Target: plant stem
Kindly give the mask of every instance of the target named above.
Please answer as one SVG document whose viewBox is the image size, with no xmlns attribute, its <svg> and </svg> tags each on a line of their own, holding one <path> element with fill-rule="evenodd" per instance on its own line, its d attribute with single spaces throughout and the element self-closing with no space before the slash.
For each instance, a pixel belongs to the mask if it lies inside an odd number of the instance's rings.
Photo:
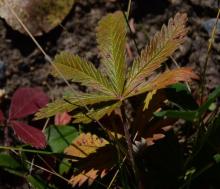
<svg viewBox="0 0 220 189">
<path fill-rule="evenodd" d="M 132 166 L 134 173 L 136 172 L 135 163 L 133 154 L 131 138 L 129 132 L 129 124 L 126 116 L 124 104 L 123 104 L 121 108 L 122 118 L 124 130 L 126 140 L 128 147 L 128 153 Z"/>
<path fill-rule="evenodd" d="M 218 8 L 218 12 L 216 17 L 216 21 L 214 27 L 213 27 L 211 36 L 209 40 L 207 53 L 205 62 L 203 72 L 202 70 L 201 78 L 202 76 L 201 81 L 201 89 L 200 102 L 203 103 L 204 91 L 205 91 L 206 79 L 206 72 L 208 64 L 208 61 L 210 57 L 210 55 L 212 48 L 215 38 L 216 31 L 218 22 L 220 15 L 220 8 Z"/>
<path fill-rule="evenodd" d="M 131 0 L 129 2 L 129 3 L 127 11 L 127 13 L 123 11 L 122 12 L 123 14 L 127 25 L 130 33 L 131 35 L 131 37 L 133 41 L 138 54 L 139 56 L 140 54 L 140 49 L 139 51 L 138 46 L 133 33 L 129 24 L 129 18 L 131 6 Z M 118 2 L 121 9 L 122 11 L 122 6 L 119 0 Z"/>
<path fill-rule="evenodd" d="M 121 113 L 123 125 L 125 137 L 128 147 L 128 154 L 132 167 L 135 177 L 136 183 L 138 183 L 138 188 L 142 188 L 142 184 L 139 178 L 138 170 L 136 165 L 135 163 L 135 159 L 133 153 L 132 143 L 129 131 L 129 124 L 126 114 L 124 104 L 122 104 L 121 109 Z"/>
<path fill-rule="evenodd" d="M 127 13 L 127 19 L 129 19 L 130 12 L 131 8 L 131 4 L 132 0 L 129 0 L 128 4 Z"/>
</svg>

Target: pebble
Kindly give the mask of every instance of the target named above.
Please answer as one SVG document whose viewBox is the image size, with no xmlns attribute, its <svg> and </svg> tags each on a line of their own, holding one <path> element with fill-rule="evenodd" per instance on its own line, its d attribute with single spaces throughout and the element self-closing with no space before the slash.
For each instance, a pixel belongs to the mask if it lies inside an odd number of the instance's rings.
<svg viewBox="0 0 220 189">
<path fill-rule="evenodd" d="M 0 89 L 0 100 L 5 94 L 5 89 Z"/>
<path fill-rule="evenodd" d="M 211 18 L 213 19 L 210 19 L 202 23 L 202 27 L 206 30 L 209 35 L 211 36 L 212 31 L 214 26 L 215 26 L 216 22 L 216 18 Z M 220 35 L 220 20 L 218 20 L 216 30 L 216 35 Z"/>
</svg>

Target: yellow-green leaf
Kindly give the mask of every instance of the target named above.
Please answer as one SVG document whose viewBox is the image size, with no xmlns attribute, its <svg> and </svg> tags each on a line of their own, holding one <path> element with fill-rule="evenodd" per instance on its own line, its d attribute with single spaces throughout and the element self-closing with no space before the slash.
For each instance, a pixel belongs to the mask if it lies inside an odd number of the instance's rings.
<svg viewBox="0 0 220 189">
<path fill-rule="evenodd" d="M 91 122 L 95 120 L 99 120 L 106 115 L 110 115 L 116 108 L 120 107 L 121 103 L 122 102 L 118 102 L 116 103 L 115 103 L 111 105 L 103 106 L 105 107 L 90 110 L 89 112 L 85 114 L 86 113 L 81 113 L 81 112 L 73 116 L 73 117 L 75 120 L 74 119 L 73 123 L 84 123 L 86 124 Z"/>
<path fill-rule="evenodd" d="M 153 90 L 149 92 L 148 93 L 144 101 L 144 106 L 143 111 L 147 109 L 148 109 L 150 102 L 155 94 L 156 94 L 157 90 Z"/>
<path fill-rule="evenodd" d="M 54 75 L 58 77 L 61 73 L 65 78 L 65 79 L 75 81 L 73 82 L 78 82 L 88 87 L 91 87 L 97 90 L 106 94 L 113 95 L 113 91 L 111 83 L 108 79 L 99 72 L 91 62 L 89 62 L 82 58 L 76 55 L 72 55 L 71 53 L 65 52 L 61 52 L 60 54 L 55 57 L 54 64 L 56 67 L 53 72 L 53 76 Z"/>
<path fill-rule="evenodd" d="M 50 117 L 55 115 L 60 112 L 69 112 L 75 109 L 84 107 L 84 106 L 102 102 L 109 101 L 114 99 L 115 98 L 107 95 L 95 94 L 94 92 L 93 94 L 79 93 L 75 93 L 77 94 L 67 95 L 62 98 L 64 99 L 60 99 L 48 104 L 47 106 L 41 109 L 40 110 L 40 111 L 35 114 L 35 119 L 41 119 Z"/>
<path fill-rule="evenodd" d="M 119 11 L 116 12 L 112 14 L 109 14 L 100 21 L 97 30 L 97 41 L 99 45 L 99 49 L 101 53 L 102 58 L 102 62 L 106 68 L 106 72 L 113 84 L 116 92 L 119 95 L 121 95 L 124 89 L 125 77 L 126 68 L 125 63 L 125 55 L 126 33 L 126 24 L 123 13 Z"/>
<path fill-rule="evenodd" d="M 35 115 L 35 119 L 37 120 L 45 118 L 48 118 L 55 115 L 60 112 L 68 112 L 73 110 L 78 107 L 74 105 L 69 103 L 62 99 L 59 99 L 51 103 L 47 104 L 47 106 L 39 110 Z"/>
</svg>

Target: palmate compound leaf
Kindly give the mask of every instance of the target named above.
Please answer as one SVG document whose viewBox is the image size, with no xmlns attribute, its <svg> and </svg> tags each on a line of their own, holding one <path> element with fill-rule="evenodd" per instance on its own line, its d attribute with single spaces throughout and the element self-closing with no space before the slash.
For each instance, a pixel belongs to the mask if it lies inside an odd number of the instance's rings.
<svg viewBox="0 0 220 189">
<path fill-rule="evenodd" d="M 99 22 L 99 26 L 97 28 L 97 41 L 99 45 L 99 49 L 102 57 L 102 62 L 106 68 L 106 72 L 113 84 L 116 92 L 119 97 L 122 93 L 124 88 L 125 78 L 126 67 L 125 62 L 125 55 L 126 33 L 126 24 L 123 13 L 119 11 L 112 14 L 109 14 L 105 17 Z"/>
<path fill-rule="evenodd" d="M 149 84 L 145 79 L 148 76 L 164 62 L 180 45 L 183 41 L 187 31 L 185 24 L 187 19 L 185 14 L 177 14 L 174 19 L 170 19 L 168 26 L 163 26 L 161 32 L 157 33 L 148 46 L 142 52 L 141 56 L 135 60 L 128 75 L 126 83 L 124 78 L 126 70 L 125 59 L 124 45 L 126 32 L 123 14 L 120 11 L 105 17 L 100 21 L 97 31 L 97 38 L 102 57 L 102 62 L 104 63 L 108 76 L 110 80 L 108 84 L 109 89 L 114 88 L 113 94 L 108 93 L 109 91 L 102 79 L 98 78 L 97 74 L 97 69 L 75 55 L 72 59 L 78 59 L 73 64 L 78 66 L 77 69 L 81 69 L 80 75 L 77 79 L 82 81 L 91 86 L 99 86 L 98 90 L 99 90 L 106 95 L 86 94 L 78 95 L 73 100 L 69 100 L 68 97 L 50 104 L 45 108 L 42 109 L 37 115 L 37 119 L 48 117 L 52 116 L 59 112 L 70 111 L 77 109 L 77 107 L 80 113 L 80 107 L 87 105 L 92 105 L 91 107 L 92 111 L 88 112 L 88 115 L 92 113 L 95 118 L 99 119 L 110 111 L 102 111 L 101 109 L 97 109 L 97 104 L 101 102 L 114 101 L 125 99 L 154 89 L 159 89 L 180 81 L 187 81 L 195 77 L 191 70 L 184 68 L 174 71 L 164 73 Z M 69 79 L 78 75 L 69 71 L 70 69 L 63 68 L 62 66 L 68 64 L 68 56 L 72 55 L 62 56 L 62 54 L 55 59 L 59 60 L 57 64 L 60 64 L 62 68 L 59 70 L 66 70 L 62 73 Z M 87 123 L 91 121 L 85 114 L 79 113 L 75 115 L 75 122 L 83 122 Z M 89 74 L 91 80 L 87 79 Z M 90 69 L 92 70 L 90 74 Z M 91 95 L 92 101 L 90 98 Z"/>
<path fill-rule="evenodd" d="M 133 91 L 130 93 L 129 97 L 144 93 L 148 91 L 156 90 L 164 88 L 170 85 L 174 84 L 178 82 L 185 81 L 190 81 L 193 79 L 198 79 L 198 76 L 193 72 L 191 68 L 179 68 L 169 71 L 165 71 L 167 72 L 163 73 L 150 81 L 146 81 L 144 82 L 138 87 Z"/>
<path fill-rule="evenodd" d="M 125 96 L 129 96 L 131 92 L 135 90 L 145 79 L 147 77 L 152 74 L 153 71 L 160 67 L 162 63 L 168 59 L 169 57 L 183 42 L 187 32 L 186 24 L 187 18 L 186 14 L 177 13 L 174 18 L 169 20 L 168 26 L 163 25 L 163 26 L 160 32 L 156 33 L 154 37 L 150 41 L 146 48 L 141 52 L 141 56 L 134 60 L 133 64 L 128 74 L 127 79 L 126 85 L 124 93 Z"/>
<path fill-rule="evenodd" d="M 108 96 L 109 95 L 95 94 L 77 93 L 76 94 L 68 95 L 63 97 L 63 99 L 59 99 L 53 102 L 48 104 L 47 107 L 42 108 L 40 111 L 35 114 L 35 119 L 41 119 L 50 117 L 55 115 L 60 112 L 69 112 L 78 108 L 81 108 L 85 106 L 86 105 L 91 105 L 96 103 L 103 102 L 107 101 L 114 100 L 114 97 Z"/>
<path fill-rule="evenodd" d="M 60 75 L 60 72 L 67 80 L 71 80 L 75 82 L 78 82 L 83 85 L 89 87 L 91 87 L 100 92 L 102 92 L 109 95 L 114 95 L 111 83 L 102 73 L 97 70 L 93 64 L 80 57 L 76 55 L 72 55 L 71 53 L 65 52 L 61 52 L 60 54 L 55 57 L 54 63 L 59 72 L 55 69 L 54 68 L 53 75 L 58 76 Z"/>
<path fill-rule="evenodd" d="M 110 146 L 108 141 L 103 138 L 101 138 L 94 134 L 88 133 L 82 133 L 81 135 L 76 138 L 70 146 L 66 148 L 64 152 L 68 155 L 70 155 L 76 157 L 82 158 L 83 159 L 76 163 L 80 167 L 76 174 L 70 178 L 69 182 L 74 186 L 78 185 L 80 186 L 86 182 L 87 180 L 89 185 L 91 185 L 100 174 L 101 178 L 105 176 L 109 169 L 111 169 L 114 165 L 115 160 L 114 159 L 114 154 L 116 154 L 115 150 Z"/>
</svg>

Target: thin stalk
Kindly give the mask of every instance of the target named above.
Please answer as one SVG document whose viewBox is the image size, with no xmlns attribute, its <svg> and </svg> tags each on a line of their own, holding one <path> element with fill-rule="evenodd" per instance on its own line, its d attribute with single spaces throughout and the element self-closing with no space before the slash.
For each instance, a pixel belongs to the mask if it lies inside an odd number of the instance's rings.
<svg viewBox="0 0 220 189">
<path fill-rule="evenodd" d="M 138 170 L 137 167 L 135 163 L 135 159 L 133 153 L 132 143 L 129 131 L 129 123 L 126 115 L 125 108 L 124 104 L 122 104 L 121 109 L 122 122 L 125 136 L 126 142 L 128 146 L 128 156 L 130 160 L 133 172 L 134 172 L 134 176 L 135 176 L 136 183 L 140 183 L 139 182 Z"/>
<path fill-rule="evenodd" d="M 118 169 L 114 175 L 110 183 L 111 184 L 109 184 L 107 189 L 111 189 L 112 185 L 114 182 L 120 170 L 126 159 L 126 156 L 125 156 L 120 164 Z"/>
<path fill-rule="evenodd" d="M 129 19 L 131 7 L 132 0 L 129 0 L 128 4 L 127 13 L 127 21 Z"/>
<path fill-rule="evenodd" d="M 26 161 L 27 163 L 35 167 L 40 169 L 53 175 L 67 182 L 68 184 L 69 182 L 69 180 L 64 177 L 56 172 L 52 171 L 49 170 L 41 166 L 35 164 L 27 160 Z"/>
<path fill-rule="evenodd" d="M 0 150 L 4 150 L 15 151 L 24 152 L 38 154 L 47 155 L 51 155 L 65 157 L 69 159 L 77 160 L 81 159 L 80 158 L 64 154 L 56 153 L 47 151 L 37 150 L 30 149 L 26 149 L 19 147 L 4 146 L 0 146 Z"/>
<path fill-rule="evenodd" d="M 122 12 L 124 16 L 125 20 L 129 30 L 129 32 L 131 35 L 131 37 L 133 41 L 138 54 L 140 57 L 140 51 L 137 44 L 136 39 L 134 37 L 133 33 L 129 24 L 129 17 L 131 6 L 131 0 L 130 0 L 128 6 L 128 8 L 129 14 L 125 14 L 127 13 L 123 11 Z M 118 2 L 121 10 L 122 10 L 122 6 L 119 0 Z"/>
<path fill-rule="evenodd" d="M 203 100 L 204 94 L 206 82 L 206 72 L 208 64 L 208 61 L 210 57 L 210 55 L 213 45 L 215 38 L 216 31 L 218 22 L 220 15 L 220 8 L 218 8 L 218 12 L 216 17 L 216 21 L 214 27 L 213 27 L 211 36 L 209 40 L 207 54 L 206 53 L 206 58 L 203 71 L 202 70 L 201 79 L 201 90 L 200 101 L 202 104 Z"/>
</svg>

